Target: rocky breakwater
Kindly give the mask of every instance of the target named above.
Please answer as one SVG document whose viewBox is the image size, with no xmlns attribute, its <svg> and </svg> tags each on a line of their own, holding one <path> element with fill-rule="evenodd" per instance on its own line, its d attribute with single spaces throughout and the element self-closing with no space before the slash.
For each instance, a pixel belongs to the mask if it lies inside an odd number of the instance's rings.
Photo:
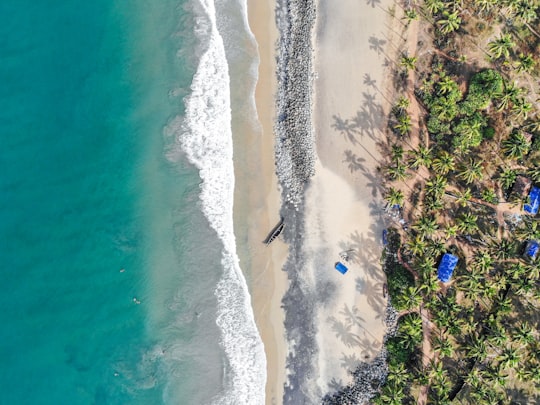
<svg viewBox="0 0 540 405">
<path fill-rule="evenodd" d="M 312 121 L 312 96 L 313 72 L 311 35 L 315 20 L 315 5 L 313 0 L 278 1 L 277 12 L 277 23 L 280 34 L 277 67 L 278 81 L 277 110 L 278 118 L 275 126 L 276 140 L 275 145 L 276 169 L 285 202 L 298 209 L 303 200 L 306 183 L 314 173 L 315 148 Z"/>
</svg>

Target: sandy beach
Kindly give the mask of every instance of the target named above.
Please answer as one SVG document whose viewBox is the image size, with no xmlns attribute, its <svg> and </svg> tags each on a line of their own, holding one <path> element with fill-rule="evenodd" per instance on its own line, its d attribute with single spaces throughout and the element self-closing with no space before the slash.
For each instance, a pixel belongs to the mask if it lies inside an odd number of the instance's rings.
<svg viewBox="0 0 540 405">
<path fill-rule="evenodd" d="M 258 118 L 261 125 L 257 132 L 253 134 L 254 144 L 249 159 L 256 176 L 251 175 L 244 177 L 245 187 L 250 196 L 249 210 L 250 223 L 248 229 L 248 240 L 250 263 L 250 286 L 256 322 L 264 343 L 267 362 L 266 404 L 278 404 L 282 402 L 285 377 L 286 342 L 284 324 L 284 313 L 281 307 L 281 300 L 287 288 L 287 277 L 282 268 L 287 256 L 288 248 L 279 238 L 266 247 L 262 242 L 272 228 L 279 220 L 281 202 L 275 170 L 274 159 L 274 135 L 273 128 L 275 116 L 276 78 L 275 45 L 278 35 L 275 19 L 275 4 L 270 1 L 249 0 L 248 5 L 248 14 L 250 27 L 256 38 L 260 60 L 257 85 L 255 95 Z"/>
<path fill-rule="evenodd" d="M 274 155 L 277 80 L 276 75 L 276 43 L 278 36 L 273 2 L 250 0 L 248 4 L 250 26 L 258 42 L 260 61 L 256 98 L 257 110 L 261 124 L 256 157 L 261 160 L 262 176 L 258 176 L 250 186 L 261 194 L 252 197 L 251 211 L 259 214 L 249 233 L 252 275 L 251 286 L 257 324 L 264 341 L 268 365 L 267 404 L 292 403 L 299 400 L 318 402 L 352 380 L 350 373 L 362 362 L 368 363 L 379 354 L 386 329 L 384 322 L 386 300 L 383 296 L 384 274 L 380 265 L 382 247 L 381 234 L 385 226 L 382 216 L 382 190 L 377 168 L 382 164 L 378 143 L 385 141 L 383 132 L 391 94 L 387 77 L 390 71 L 385 49 L 391 38 L 388 34 L 391 18 L 388 12 L 389 1 L 360 3 L 350 0 L 340 3 L 340 7 L 332 7 L 322 2 L 317 3 L 316 23 L 312 33 L 313 55 L 313 97 L 311 122 L 315 138 L 314 175 L 307 186 L 301 214 L 294 217 L 302 223 L 297 224 L 294 245 L 298 247 L 297 259 L 287 257 L 288 247 L 280 238 L 266 248 L 260 242 L 279 218 L 281 202 L 273 159 Z M 340 260 L 350 269 L 344 276 L 336 271 L 333 264 Z M 309 353 L 309 360 L 298 361 L 299 353 Z M 296 317 L 304 318 L 301 326 L 292 324 Z M 306 340 L 304 336 L 293 338 L 299 334 L 312 335 Z M 286 258 L 288 276 L 283 270 Z M 294 308 L 301 299 L 304 304 Z M 310 310 L 302 314 L 302 307 Z"/>
<path fill-rule="evenodd" d="M 368 362 L 381 350 L 385 331 L 384 316 L 386 300 L 383 296 L 384 274 L 379 263 L 382 251 L 381 233 L 385 226 L 381 213 L 383 209 L 381 179 L 376 168 L 382 164 L 378 143 L 384 142 L 385 136 L 383 132 L 391 95 L 387 88 L 386 76 L 390 73 L 381 50 L 373 48 L 372 44 L 386 42 L 386 28 L 390 18 L 386 11 L 391 1 L 371 3 L 350 1 L 344 2 L 338 7 L 331 7 L 325 2 L 319 1 L 314 37 L 315 79 L 314 86 L 315 98 L 314 121 L 318 159 L 316 173 L 307 191 L 306 206 L 306 256 L 310 257 L 309 264 L 315 288 L 323 286 L 332 291 L 317 307 L 318 343 L 318 369 L 317 387 L 324 393 L 332 390 L 336 381 L 347 384 L 351 382 L 350 374 L 361 361 Z M 347 257 L 343 262 L 350 269 L 344 276 L 331 268 L 340 258 L 340 254 Z"/>
</svg>

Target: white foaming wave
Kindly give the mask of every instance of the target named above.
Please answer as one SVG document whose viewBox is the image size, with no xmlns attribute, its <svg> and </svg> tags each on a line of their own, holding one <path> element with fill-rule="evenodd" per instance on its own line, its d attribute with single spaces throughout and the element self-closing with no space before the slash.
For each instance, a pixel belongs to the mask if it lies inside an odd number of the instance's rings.
<svg viewBox="0 0 540 405">
<path fill-rule="evenodd" d="M 221 343 L 225 352 L 228 366 L 226 370 L 225 394 L 215 400 L 215 404 L 265 404 L 266 360 L 263 345 L 255 324 L 247 285 L 239 265 L 234 234 L 233 218 L 234 169 L 232 160 L 233 152 L 231 121 L 229 75 L 222 38 L 217 30 L 215 8 L 213 0 L 200 0 L 202 10 L 197 19 L 196 33 L 204 47 L 191 87 L 191 93 L 185 100 L 185 118 L 172 120 L 167 129 L 168 134 L 174 134 L 182 150 L 198 169 L 202 180 L 200 197 L 202 204 L 202 210 L 223 244 L 222 259 L 223 273 L 215 292 L 218 302 L 218 315 L 216 321 L 222 332 Z M 169 157 L 174 159 L 174 150 L 170 150 Z"/>
</svg>

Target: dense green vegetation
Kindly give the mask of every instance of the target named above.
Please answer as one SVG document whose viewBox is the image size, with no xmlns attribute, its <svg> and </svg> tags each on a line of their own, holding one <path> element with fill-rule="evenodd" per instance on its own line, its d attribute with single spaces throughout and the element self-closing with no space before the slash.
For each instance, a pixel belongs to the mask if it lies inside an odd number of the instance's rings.
<svg viewBox="0 0 540 405">
<path fill-rule="evenodd" d="M 386 341 L 389 355 L 389 376 L 374 404 L 415 404 L 421 399 L 433 404 L 474 404 L 539 403 L 540 381 L 540 261 L 523 257 L 524 245 L 531 240 L 540 240 L 540 219 L 522 212 L 528 194 L 514 185 L 522 181 L 527 185 L 540 185 L 540 119 L 538 101 L 540 50 L 540 3 L 532 0 L 488 0 L 460 1 L 426 0 L 420 4 L 409 4 L 405 16 L 421 16 L 420 21 L 407 17 L 407 25 L 418 23 L 432 46 L 422 59 L 414 55 L 403 55 L 397 76 L 397 96 L 389 121 L 388 163 L 385 168 L 387 183 L 387 203 L 404 205 L 404 216 L 411 226 L 389 230 L 389 241 L 384 260 L 391 302 L 400 313 L 397 334 Z M 448 251 L 459 257 L 459 263 L 450 282 L 445 284 L 438 281 L 436 269 L 442 255 Z"/>
</svg>

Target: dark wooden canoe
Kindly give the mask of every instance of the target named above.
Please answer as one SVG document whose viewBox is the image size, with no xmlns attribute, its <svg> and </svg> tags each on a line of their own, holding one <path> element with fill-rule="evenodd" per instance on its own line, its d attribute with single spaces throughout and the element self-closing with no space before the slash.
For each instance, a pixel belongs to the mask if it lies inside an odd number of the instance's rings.
<svg viewBox="0 0 540 405">
<path fill-rule="evenodd" d="M 284 227 L 284 219 L 285 218 L 281 217 L 279 222 L 278 223 L 270 232 L 266 238 L 263 242 L 267 245 L 268 245 L 278 237 L 282 231 Z"/>
</svg>

